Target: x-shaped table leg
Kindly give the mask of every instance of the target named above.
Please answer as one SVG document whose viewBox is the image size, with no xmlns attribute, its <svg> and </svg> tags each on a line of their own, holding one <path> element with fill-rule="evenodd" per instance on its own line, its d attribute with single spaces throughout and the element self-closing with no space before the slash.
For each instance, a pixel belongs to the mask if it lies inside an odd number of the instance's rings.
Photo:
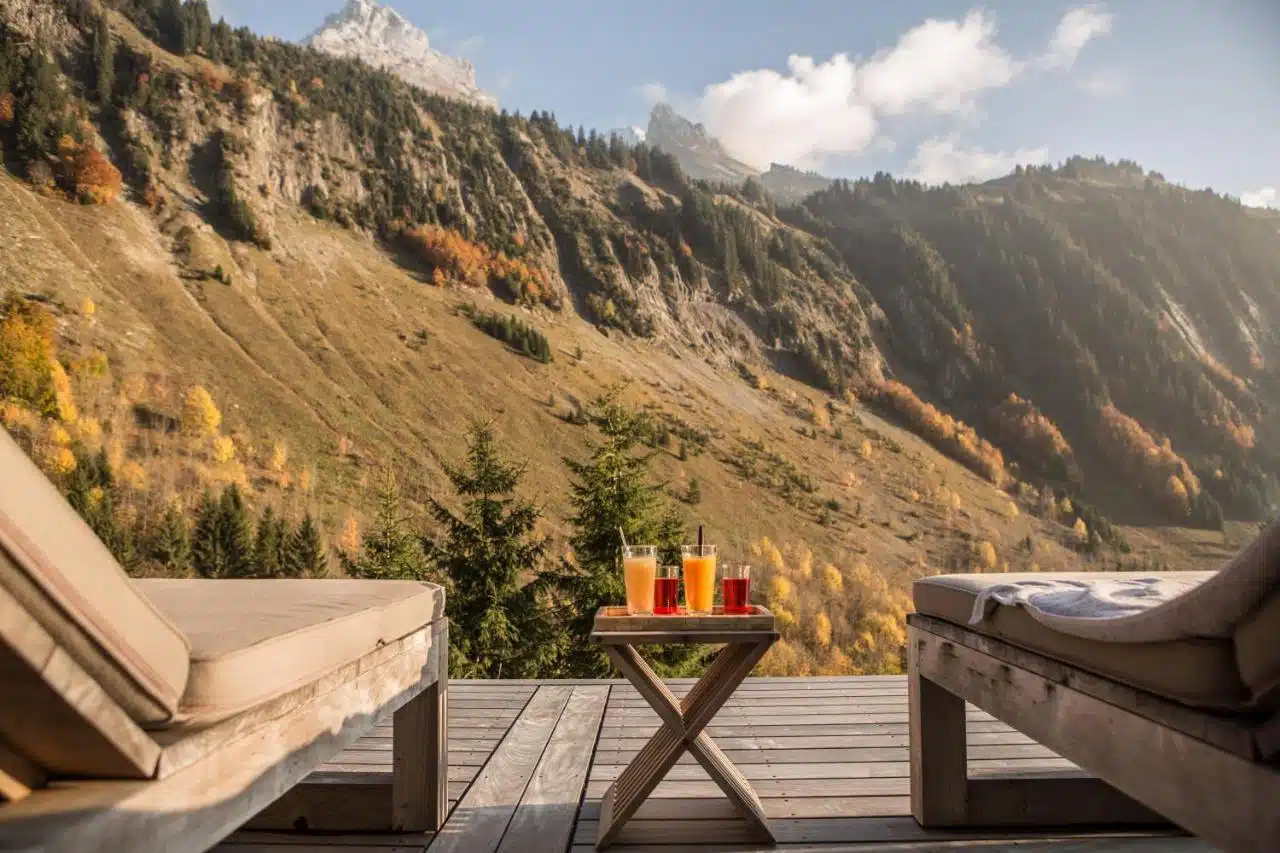
<svg viewBox="0 0 1280 853">
<path fill-rule="evenodd" d="M 608 790 L 603 801 L 596 850 L 603 850 L 615 840 L 625 824 L 686 750 L 690 752 L 764 840 L 775 841 L 761 803 L 745 777 L 736 769 L 704 729 L 772 644 L 772 640 L 727 644 L 683 700 L 676 698 L 631 645 L 612 645 L 604 647 L 616 665 L 663 720 L 660 727 Z"/>
</svg>

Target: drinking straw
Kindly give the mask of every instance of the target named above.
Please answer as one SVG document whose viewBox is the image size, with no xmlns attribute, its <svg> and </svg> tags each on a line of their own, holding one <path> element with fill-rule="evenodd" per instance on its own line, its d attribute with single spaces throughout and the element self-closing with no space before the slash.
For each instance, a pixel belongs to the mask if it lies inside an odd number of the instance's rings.
<svg viewBox="0 0 1280 853">
<path fill-rule="evenodd" d="M 698 528 L 698 544 L 699 552 L 700 554 L 704 546 L 704 527 L 700 524 Z"/>
<path fill-rule="evenodd" d="M 630 549 L 626 539 L 625 534 L 621 526 L 618 527 L 618 528 L 621 539 L 624 549 Z"/>
</svg>

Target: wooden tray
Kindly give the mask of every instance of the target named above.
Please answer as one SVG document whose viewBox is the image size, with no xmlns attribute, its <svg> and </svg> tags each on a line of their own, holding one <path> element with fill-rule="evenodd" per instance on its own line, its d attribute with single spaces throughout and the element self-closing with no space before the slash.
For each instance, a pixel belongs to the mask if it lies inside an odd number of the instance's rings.
<svg viewBox="0 0 1280 853">
<path fill-rule="evenodd" d="M 645 632 L 693 632 L 772 631 L 775 627 L 775 618 L 771 611 L 761 605 L 751 605 L 748 614 L 724 614 L 722 606 L 716 606 L 711 614 L 692 614 L 682 608 L 674 615 L 629 615 L 624 606 L 606 606 L 599 609 L 595 617 L 593 631 L 601 633 L 618 632 L 622 633 Z"/>
</svg>

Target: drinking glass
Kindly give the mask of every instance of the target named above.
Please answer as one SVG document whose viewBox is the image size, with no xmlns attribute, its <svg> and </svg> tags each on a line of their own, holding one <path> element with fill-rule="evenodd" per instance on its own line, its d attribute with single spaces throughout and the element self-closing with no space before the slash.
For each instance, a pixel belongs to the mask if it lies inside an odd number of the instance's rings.
<svg viewBox="0 0 1280 853">
<path fill-rule="evenodd" d="M 678 612 L 679 600 L 679 588 L 681 569 L 679 565 L 662 565 L 657 568 L 654 584 L 654 614 L 659 615 L 673 615 Z"/>
<path fill-rule="evenodd" d="M 740 615 L 749 613 L 751 608 L 749 601 L 750 579 L 750 566 L 745 564 L 731 564 L 723 567 L 722 572 L 722 596 L 724 613 Z"/>
<path fill-rule="evenodd" d="M 653 612 L 654 602 L 654 587 L 657 564 L 657 546 L 631 546 L 623 548 L 623 567 L 626 592 L 626 605 L 628 613 L 632 615 L 648 615 Z"/>
<path fill-rule="evenodd" d="M 715 545 L 684 545 L 682 550 L 686 609 L 691 613 L 700 614 L 710 614 L 714 607 L 716 569 L 717 558 Z"/>
</svg>

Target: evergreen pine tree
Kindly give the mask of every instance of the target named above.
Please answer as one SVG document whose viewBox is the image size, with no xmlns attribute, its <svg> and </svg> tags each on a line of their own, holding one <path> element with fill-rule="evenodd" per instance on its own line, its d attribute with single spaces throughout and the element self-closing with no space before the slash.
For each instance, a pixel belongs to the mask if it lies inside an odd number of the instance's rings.
<svg viewBox="0 0 1280 853">
<path fill-rule="evenodd" d="M 180 55 L 187 53 L 185 17 L 183 7 L 182 0 L 162 0 L 157 15 L 157 28 L 160 38 L 160 43 L 169 50 Z"/>
<path fill-rule="evenodd" d="M 140 560 L 132 530 L 120 521 L 116 508 L 117 492 L 113 473 L 104 449 L 91 458 L 77 446 L 76 450 L 77 466 L 68 478 L 67 497 L 69 503 L 80 515 L 121 565 L 127 570 L 135 568 Z"/>
<path fill-rule="evenodd" d="M 564 600 L 560 612 L 570 643 L 562 668 L 569 677 L 607 677 L 613 670 L 602 650 L 587 641 L 597 607 L 626 600 L 620 561 L 621 547 L 619 529 L 623 530 L 629 543 L 659 545 L 661 560 L 677 561 L 684 525 L 664 499 L 663 488 L 649 481 L 649 464 L 653 454 L 636 454 L 642 435 L 640 419 L 611 394 L 592 403 L 591 419 L 604 435 L 585 462 L 565 460 L 573 478 L 571 500 L 574 511 L 570 541 L 574 557 L 542 576 L 542 582 L 558 591 Z M 675 647 L 656 662 L 665 675 L 686 672 L 704 656 L 698 647 Z"/>
<path fill-rule="evenodd" d="M 269 504 L 264 510 L 258 524 L 253 553 L 253 571 L 259 577 L 280 577 L 284 576 L 286 538 L 288 534 L 285 520 L 277 515 Z"/>
<path fill-rule="evenodd" d="M 341 552 L 340 557 L 346 571 L 351 577 L 382 579 L 425 579 L 431 574 L 421 538 L 408 529 L 407 520 L 402 513 L 399 489 L 394 473 L 386 470 L 379 479 L 379 509 L 373 525 L 363 536 L 360 553 L 355 555 Z"/>
<path fill-rule="evenodd" d="M 695 506 L 699 504 L 702 498 L 701 494 L 700 481 L 695 477 L 690 480 L 685 500 L 687 504 Z"/>
<path fill-rule="evenodd" d="M 221 518 L 221 548 L 226 557 L 227 577 L 253 577 L 255 573 L 253 562 L 254 550 L 254 540 L 252 524 L 239 489 L 233 482 L 224 489 L 220 502 L 219 511 Z"/>
<path fill-rule="evenodd" d="M 224 573 L 218 544 L 220 519 L 218 503 L 213 496 L 211 491 L 206 487 L 197 510 L 196 520 L 190 542 L 192 566 L 200 577 L 211 578 L 221 577 Z"/>
<path fill-rule="evenodd" d="M 220 498 L 215 500 L 210 492 L 206 490 L 199 509 L 192 544 L 192 562 L 198 575 L 210 578 L 228 578 L 249 577 L 253 576 L 254 538 L 251 523 L 238 488 L 234 483 L 225 488 Z"/>
<path fill-rule="evenodd" d="M 324 576 L 327 570 L 328 556 L 321 540 L 320 532 L 311 515 L 307 512 L 298 526 L 288 537 L 285 550 L 284 571 L 286 576 L 300 578 L 315 578 Z"/>
<path fill-rule="evenodd" d="M 184 576 L 190 571 L 192 557 L 190 540 L 185 519 L 182 513 L 174 506 L 169 506 L 166 510 L 155 530 L 148 545 L 148 557 L 164 569 L 166 575 L 175 576 Z"/>
<path fill-rule="evenodd" d="M 458 515 L 434 498 L 430 506 L 441 533 L 428 544 L 428 554 L 450 583 L 446 603 L 451 624 L 451 672 L 467 678 L 544 677 L 557 656 L 560 644 L 553 639 L 554 621 L 540 611 L 537 585 L 521 585 L 522 573 L 539 570 L 546 551 L 546 539 L 533 534 L 540 515 L 536 507 L 514 495 L 524 470 L 501 459 L 491 426 L 476 423 L 471 427 L 466 462 L 458 467 L 446 466 L 445 471 L 464 507 Z"/>
<path fill-rule="evenodd" d="M 106 15 L 100 15 L 95 22 L 92 46 L 92 55 L 95 72 L 95 89 L 99 103 L 106 105 L 111 101 L 115 76 L 115 47 L 111 37 Z"/>
</svg>

